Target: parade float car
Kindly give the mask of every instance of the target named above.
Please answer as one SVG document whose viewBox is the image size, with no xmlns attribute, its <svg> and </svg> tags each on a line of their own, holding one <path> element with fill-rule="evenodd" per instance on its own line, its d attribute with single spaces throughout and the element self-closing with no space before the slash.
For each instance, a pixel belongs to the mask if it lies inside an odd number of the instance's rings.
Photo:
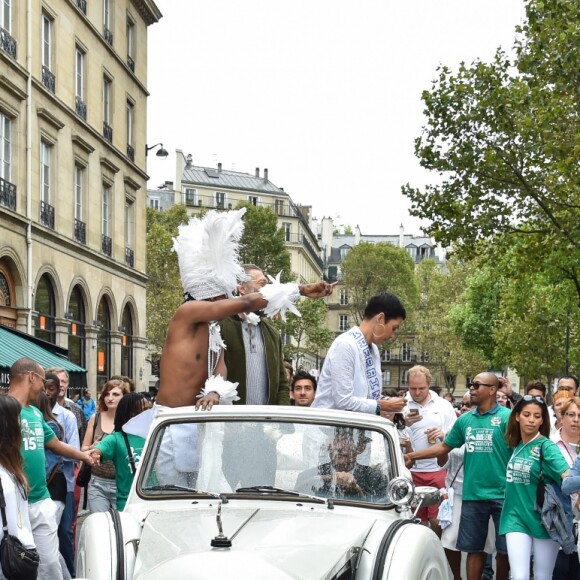
<svg viewBox="0 0 580 580">
<path fill-rule="evenodd" d="M 447 580 L 448 569 L 443 549 L 436 535 L 414 517 L 419 506 L 438 504 L 441 495 L 436 488 L 415 488 L 405 467 L 396 431 L 391 421 L 366 414 L 313 408 L 223 405 L 204 412 L 188 407 L 159 411 L 151 427 L 125 509 L 89 515 L 81 528 L 77 552 L 77 577 L 95 580 L 292 579 Z"/>
</svg>

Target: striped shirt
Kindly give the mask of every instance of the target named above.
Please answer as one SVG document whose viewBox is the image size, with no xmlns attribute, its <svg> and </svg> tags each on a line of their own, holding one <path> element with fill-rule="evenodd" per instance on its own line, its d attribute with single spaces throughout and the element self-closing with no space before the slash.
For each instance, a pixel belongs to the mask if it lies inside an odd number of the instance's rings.
<svg viewBox="0 0 580 580">
<path fill-rule="evenodd" d="M 246 364 L 246 404 L 253 405 L 262 405 L 267 404 L 269 392 L 268 385 L 268 378 L 266 360 L 266 355 L 260 323 L 257 325 L 248 324 L 247 320 L 242 320 L 242 332 L 244 345 Z"/>
</svg>

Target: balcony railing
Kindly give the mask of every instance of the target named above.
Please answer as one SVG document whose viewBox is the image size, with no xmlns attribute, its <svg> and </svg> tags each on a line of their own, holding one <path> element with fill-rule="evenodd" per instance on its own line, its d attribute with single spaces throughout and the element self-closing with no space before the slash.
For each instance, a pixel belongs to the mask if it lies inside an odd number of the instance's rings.
<svg viewBox="0 0 580 580">
<path fill-rule="evenodd" d="M 127 144 L 127 157 L 133 162 L 135 162 L 135 152 L 134 147 L 129 144 Z"/>
<path fill-rule="evenodd" d="M 83 222 L 75 218 L 74 225 L 74 239 L 82 244 L 86 244 L 86 224 Z"/>
<path fill-rule="evenodd" d="M 113 34 L 111 30 L 110 30 L 105 26 L 103 30 L 103 36 L 106 42 L 111 46 L 113 46 Z"/>
<path fill-rule="evenodd" d="M 75 0 L 76 5 L 78 9 L 86 15 L 87 13 L 87 0 Z"/>
<path fill-rule="evenodd" d="M 102 241 L 101 248 L 102 246 L 102 251 L 105 255 L 110 256 L 112 255 L 112 239 L 108 236 L 102 234 Z"/>
<path fill-rule="evenodd" d="M 317 253 L 311 243 L 307 239 L 306 235 L 302 235 L 302 243 L 303 247 L 307 250 L 314 262 L 318 265 L 321 270 L 324 268 L 323 260 L 321 258 Z"/>
<path fill-rule="evenodd" d="M 15 185 L 4 179 L 0 178 L 0 205 L 8 208 L 16 212 L 16 195 L 17 189 Z"/>
<path fill-rule="evenodd" d="M 0 44 L 1 48 L 13 58 L 16 59 L 17 53 L 17 44 L 16 40 L 12 37 L 8 31 L 0 27 Z"/>
<path fill-rule="evenodd" d="M 127 65 L 130 70 L 134 73 L 135 71 L 135 64 L 134 59 L 130 56 L 128 54 L 127 59 Z"/>
<path fill-rule="evenodd" d="M 54 207 L 47 203 L 41 200 L 40 209 L 40 220 L 42 224 L 54 230 L 55 222 L 55 214 Z"/>
<path fill-rule="evenodd" d="M 134 267 L 134 252 L 131 248 L 127 247 L 125 249 L 125 262 L 128 266 L 133 267 Z"/>
<path fill-rule="evenodd" d="M 86 120 L 87 116 L 87 106 L 85 102 L 78 96 L 76 96 L 75 101 L 75 108 L 77 115 L 78 115 L 85 120 Z"/>
<path fill-rule="evenodd" d="M 42 82 L 44 86 L 54 94 L 56 86 L 55 76 L 49 69 L 49 68 L 44 65 L 42 67 Z"/>
<path fill-rule="evenodd" d="M 113 129 L 108 123 L 104 122 L 103 123 L 103 134 L 106 140 L 107 140 L 112 143 L 113 137 Z"/>
</svg>

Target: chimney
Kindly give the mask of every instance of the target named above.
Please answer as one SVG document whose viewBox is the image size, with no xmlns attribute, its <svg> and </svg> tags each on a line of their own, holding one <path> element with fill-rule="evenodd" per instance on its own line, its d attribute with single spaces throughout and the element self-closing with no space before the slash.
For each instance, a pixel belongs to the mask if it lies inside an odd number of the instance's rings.
<svg viewBox="0 0 580 580">
<path fill-rule="evenodd" d="M 218 162 L 217 167 L 218 173 L 221 173 L 222 171 L 222 163 L 220 162 Z"/>
<path fill-rule="evenodd" d="M 361 237 L 361 233 L 360 229 L 358 225 L 357 224 L 354 231 L 355 237 L 355 242 L 354 240 L 355 245 L 358 245 L 360 242 Z"/>
<path fill-rule="evenodd" d="M 400 225 L 399 234 L 399 246 L 400 248 L 404 248 L 405 247 L 404 240 L 404 228 L 403 224 Z"/>
<path fill-rule="evenodd" d="M 255 177 L 259 178 L 260 176 L 260 168 L 258 167 L 256 167 L 255 172 Z"/>
<path fill-rule="evenodd" d="M 268 182 L 268 170 L 266 167 L 264 170 L 264 181 L 267 182 Z"/>
<path fill-rule="evenodd" d="M 188 168 L 192 166 L 193 164 L 192 155 L 190 154 L 189 153 L 186 157 L 186 167 Z"/>
</svg>

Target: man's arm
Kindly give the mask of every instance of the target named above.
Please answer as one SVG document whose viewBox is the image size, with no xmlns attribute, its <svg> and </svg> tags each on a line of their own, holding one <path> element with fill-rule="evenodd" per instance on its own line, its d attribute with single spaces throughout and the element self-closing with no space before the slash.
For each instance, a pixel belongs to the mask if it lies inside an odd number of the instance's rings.
<svg viewBox="0 0 580 580">
<path fill-rule="evenodd" d="M 312 298 L 319 298 L 331 295 L 334 288 L 334 286 L 339 282 L 335 282 L 331 284 L 321 281 L 321 282 L 310 284 L 298 284 L 299 291 L 301 296 Z"/>
<path fill-rule="evenodd" d="M 48 449 L 61 456 L 84 462 L 90 465 L 94 463 L 89 451 L 84 452 L 80 451 L 69 445 L 60 441 L 55 437 L 48 442 L 45 442 L 45 447 Z"/>
<path fill-rule="evenodd" d="M 415 461 L 423 459 L 435 458 L 449 453 L 453 448 L 445 443 L 439 443 L 420 451 L 413 451 L 405 455 L 405 463 L 408 468 L 412 466 Z"/>
</svg>

